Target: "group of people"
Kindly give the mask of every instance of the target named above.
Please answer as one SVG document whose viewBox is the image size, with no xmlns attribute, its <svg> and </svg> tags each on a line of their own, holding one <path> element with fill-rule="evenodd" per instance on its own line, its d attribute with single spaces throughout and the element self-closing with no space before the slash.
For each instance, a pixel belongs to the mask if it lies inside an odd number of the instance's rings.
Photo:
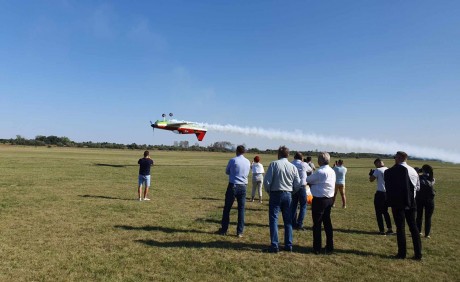
<svg viewBox="0 0 460 282">
<path fill-rule="evenodd" d="M 406 244 L 405 227 L 406 221 L 409 228 L 413 244 L 414 252 L 413 259 L 420 260 L 422 259 L 421 231 L 424 211 L 425 211 L 425 237 L 429 239 L 431 230 L 431 219 L 434 209 L 434 201 L 435 191 L 433 186 L 435 182 L 433 168 L 427 164 L 423 165 L 421 169 L 412 167 L 407 164 L 408 154 L 400 150 L 394 155 L 395 165 L 390 168 L 385 167 L 382 159 L 376 159 L 374 162 L 376 169 L 372 169 L 369 173 L 369 180 L 372 182 L 377 179 L 377 190 L 374 197 L 374 204 L 378 227 L 381 235 L 393 234 L 391 219 L 388 212 L 390 206 L 396 227 L 398 250 L 396 258 L 401 259 L 406 259 Z M 388 230 L 384 232 L 384 219 Z"/>
<path fill-rule="evenodd" d="M 341 184 L 344 188 L 344 177 L 346 168 L 341 183 L 336 183 L 336 172 L 329 166 L 330 156 L 327 152 L 320 153 L 318 157 L 318 170 L 311 162 L 311 158 L 305 162 L 301 153 L 296 153 L 292 162 L 288 161 L 289 149 L 282 145 L 278 150 L 278 160 L 271 162 L 264 177 L 264 171 L 258 156 L 254 157 L 254 162 L 250 163 L 244 156 L 245 148 L 241 144 L 236 150 L 236 156 L 229 161 L 226 168 L 226 173 L 229 177 L 221 223 L 221 227 L 217 233 L 223 235 L 227 235 L 231 208 L 236 198 L 238 205 L 237 237 L 242 237 L 244 230 L 245 202 L 249 171 L 252 169 L 253 175 L 253 187 L 251 201 L 254 201 L 255 191 L 259 190 L 259 201 L 262 202 L 262 184 L 269 196 L 269 210 L 270 246 L 262 251 L 270 253 L 276 253 L 280 250 L 278 234 L 278 216 L 281 211 L 284 224 L 284 250 L 291 253 L 293 245 L 293 229 L 304 230 L 303 223 L 306 214 L 307 202 L 307 183 L 310 188 L 310 192 L 313 197 L 312 204 L 313 232 L 313 249 L 316 254 L 323 252 L 330 253 L 334 250 L 333 237 L 333 231 L 330 214 L 334 201 L 336 186 Z M 326 236 L 326 247 L 322 250 L 321 235 L 322 224 L 324 225 Z M 297 208 L 299 204 L 300 209 L 297 215 Z"/>
<path fill-rule="evenodd" d="M 313 224 L 313 253 L 318 254 L 329 254 L 334 251 L 333 228 L 331 220 L 331 210 L 334 206 L 337 193 L 340 192 L 342 200 L 342 207 L 346 209 L 345 178 L 347 170 L 342 159 L 338 160 L 331 169 L 330 156 L 326 151 L 318 154 L 318 170 L 309 157 L 304 159 L 302 154 L 297 151 L 292 162 L 288 161 L 289 149 L 282 145 L 278 150 L 278 160 L 271 162 L 266 172 L 257 155 L 251 163 L 244 155 L 246 147 L 239 145 L 236 149 L 236 156 L 228 161 L 226 170 L 229 180 L 227 187 L 221 225 L 217 233 L 221 235 L 227 235 L 230 219 L 230 211 L 236 198 L 238 208 L 237 237 L 243 237 L 245 222 L 245 206 L 249 172 L 252 170 L 252 191 L 250 202 L 254 201 L 257 191 L 259 199 L 262 204 L 262 186 L 269 195 L 269 210 L 270 246 L 262 251 L 276 254 L 280 249 L 278 234 L 278 216 L 281 211 L 284 224 L 284 251 L 292 252 L 293 244 L 293 229 L 304 230 L 303 223 L 307 209 L 307 193 L 312 195 L 311 209 Z M 374 198 L 374 205 L 379 234 L 384 235 L 393 234 L 392 224 L 388 209 L 390 206 L 396 227 L 398 250 L 396 258 L 402 259 L 406 258 L 405 221 L 408 224 L 414 248 L 414 259 L 418 260 L 422 259 L 421 232 L 423 216 L 425 212 L 425 237 L 430 239 L 431 225 L 431 218 L 434 210 L 435 182 L 432 166 L 425 164 L 421 169 L 412 167 L 407 164 L 408 154 L 399 150 L 394 156 L 395 164 L 392 168 L 385 167 L 384 162 L 379 158 L 374 161 L 375 169 L 371 169 L 369 173 L 370 182 L 377 180 L 377 188 Z M 144 158 L 139 159 L 138 194 L 139 201 L 149 201 L 148 194 L 150 183 L 150 169 L 154 163 L 148 151 L 144 151 Z M 321 232 L 323 225 L 326 237 L 326 243 L 323 249 Z M 384 220 L 387 228 L 385 233 Z"/>
<path fill-rule="evenodd" d="M 280 244 L 278 236 L 278 218 L 280 211 L 283 218 L 284 226 L 284 251 L 291 252 L 293 247 L 293 229 L 304 230 L 303 221 L 306 214 L 307 189 L 313 197 L 311 208 L 313 224 L 313 253 L 318 254 L 331 254 L 334 250 L 333 228 L 331 220 L 331 211 L 334 205 L 337 193 L 341 193 L 342 201 L 342 207 L 346 209 L 345 182 L 345 177 L 347 169 L 339 159 L 331 169 L 330 162 L 330 156 L 326 151 L 318 154 L 318 170 L 311 162 L 311 158 L 304 160 L 301 153 L 296 153 L 292 162 L 288 161 L 289 149 L 284 146 L 278 148 L 278 160 L 271 162 L 265 175 L 263 167 L 260 163 L 260 157 L 256 156 L 251 164 L 244 156 L 245 148 L 240 145 L 236 151 L 236 156 L 229 161 L 225 172 L 229 176 L 221 227 L 217 233 L 223 235 L 227 235 L 231 207 L 236 199 L 238 203 L 237 237 L 243 237 L 246 195 L 246 190 L 248 183 L 248 176 L 251 169 L 253 174 L 253 187 L 250 201 L 254 201 L 256 190 L 259 194 L 259 201 L 262 202 L 262 185 L 269 196 L 269 210 L 270 246 L 262 251 L 270 253 L 276 253 L 280 251 Z M 374 164 L 377 169 L 372 169 L 368 175 L 371 182 L 377 180 L 377 189 L 374 199 L 374 206 L 380 235 L 393 234 L 391 220 L 387 207 L 391 207 L 396 227 L 398 250 L 396 258 L 406 258 L 405 220 L 409 226 L 414 247 L 414 259 L 420 260 L 422 256 L 420 233 L 423 213 L 425 209 L 425 237 L 430 238 L 431 218 L 434 208 L 434 180 L 432 166 L 424 165 L 421 170 L 410 167 L 406 162 L 408 157 L 405 152 L 398 151 L 394 157 L 395 165 L 390 168 L 385 167 L 382 159 L 375 159 Z M 326 235 L 326 244 L 322 249 L 322 226 Z M 388 230 L 384 231 L 384 219 Z M 297 215 L 298 205 L 301 206 Z"/>
</svg>

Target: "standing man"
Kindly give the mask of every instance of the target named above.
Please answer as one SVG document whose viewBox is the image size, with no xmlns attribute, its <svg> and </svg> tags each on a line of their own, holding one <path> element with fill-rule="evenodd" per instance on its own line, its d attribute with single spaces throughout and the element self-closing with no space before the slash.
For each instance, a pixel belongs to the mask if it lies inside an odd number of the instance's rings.
<svg viewBox="0 0 460 282">
<path fill-rule="evenodd" d="M 278 150 L 278 160 L 270 163 L 264 178 L 264 186 L 266 191 L 269 195 L 269 222 L 271 246 L 263 251 L 270 253 L 276 253 L 279 251 L 278 228 L 278 215 L 281 209 L 284 224 L 284 250 L 292 253 L 292 242 L 293 238 L 292 234 L 291 193 L 295 192 L 300 188 L 301 182 L 297 169 L 293 164 L 288 161 L 289 149 L 282 145 Z"/>
<path fill-rule="evenodd" d="M 376 216 L 380 235 L 393 234 L 392 227 L 391 219 L 388 210 L 384 177 L 384 173 L 388 168 L 384 166 L 383 161 L 378 157 L 374 162 L 376 169 L 372 169 L 369 173 L 369 178 L 370 182 L 377 180 L 377 190 L 374 197 L 374 202 L 375 212 Z M 384 231 L 384 226 L 383 217 L 386 223 L 387 229 L 386 234 Z"/>
<path fill-rule="evenodd" d="M 310 166 L 307 163 L 303 162 L 303 157 L 301 153 L 297 152 L 294 157 L 292 163 L 297 169 L 301 180 L 301 184 L 300 188 L 297 192 L 292 194 L 292 203 L 291 207 L 292 211 L 292 224 L 294 229 L 301 230 L 305 230 L 303 226 L 303 222 L 306 214 L 307 208 L 307 201 L 306 180 L 307 174 L 311 174 L 312 170 Z M 297 215 L 297 208 L 300 203 L 300 208 L 298 218 Z"/>
<path fill-rule="evenodd" d="M 404 151 L 398 151 L 394 157 L 395 161 L 395 165 L 385 171 L 384 176 L 388 205 L 391 206 L 396 227 L 398 247 L 398 252 L 395 258 L 402 259 L 406 259 L 406 253 L 405 222 L 406 221 L 409 227 L 412 239 L 414 250 L 414 255 L 413 259 L 418 260 L 422 260 L 422 250 L 420 237 L 415 218 L 416 211 L 415 194 L 420 188 L 419 174 L 410 166 L 406 163 L 408 156 Z"/>
<path fill-rule="evenodd" d="M 330 254 L 334 251 L 333 234 L 333 228 L 330 215 L 334 199 L 334 188 L 336 180 L 336 174 L 333 169 L 329 166 L 330 156 L 328 152 L 321 152 L 318 156 L 318 163 L 320 166 L 312 175 L 308 176 L 306 180 L 310 187 L 311 192 L 313 196 L 312 207 L 313 231 L 313 247 L 315 255 L 321 253 L 322 242 L 321 229 L 323 223 L 326 236 L 325 254 Z"/>
<path fill-rule="evenodd" d="M 342 208 L 346 208 L 346 204 L 345 185 L 345 177 L 347 172 L 347 168 L 343 165 L 343 160 L 340 159 L 334 166 L 333 169 L 335 171 L 336 177 L 335 190 L 333 202 L 334 201 L 333 207 L 334 205 L 335 207 L 335 203 L 337 192 L 340 192 L 342 200 Z"/>
<path fill-rule="evenodd" d="M 139 166 L 138 187 L 138 197 L 139 201 L 142 201 L 142 186 L 144 186 L 143 200 L 146 201 L 150 201 L 150 200 L 147 196 L 148 194 L 151 181 L 150 170 L 151 168 L 154 164 L 153 160 L 150 158 L 149 151 L 145 151 L 144 154 L 144 158 L 139 159 L 138 162 Z"/>
<path fill-rule="evenodd" d="M 311 156 L 307 156 L 306 160 L 304 161 L 311 167 L 312 171 L 312 172 L 316 170 L 315 164 L 312 162 L 312 158 Z M 308 174 L 309 175 L 312 173 Z"/>
<path fill-rule="evenodd" d="M 245 149 L 244 145 L 238 145 L 236 151 L 236 157 L 230 159 L 226 168 L 226 173 L 229 177 L 229 182 L 227 188 L 225 199 L 225 203 L 223 211 L 221 227 L 217 233 L 221 235 L 227 235 L 230 217 L 230 211 L 236 197 L 238 208 L 237 238 L 243 237 L 245 218 L 245 210 L 246 192 L 248 181 L 248 176 L 250 169 L 250 161 L 244 157 Z"/>
</svg>

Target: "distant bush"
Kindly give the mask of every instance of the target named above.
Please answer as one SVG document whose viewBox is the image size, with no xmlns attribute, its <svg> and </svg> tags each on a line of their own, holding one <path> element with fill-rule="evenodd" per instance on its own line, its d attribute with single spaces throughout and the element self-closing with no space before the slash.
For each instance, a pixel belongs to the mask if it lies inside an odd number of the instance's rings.
<svg viewBox="0 0 460 282">
<path fill-rule="evenodd" d="M 64 136 L 60 137 L 52 135 L 48 136 L 39 135 L 32 139 L 27 139 L 18 134 L 15 139 L 0 139 L 0 144 L 22 145 L 31 146 L 46 146 L 50 148 L 54 146 L 61 147 L 95 148 L 123 149 L 140 150 L 180 151 L 198 151 L 221 152 L 233 152 L 237 146 L 228 141 L 220 141 L 213 143 L 206 147 L 200 146 L 198 142 L 191 146 L 189 145 L 188 141 L 178 141 L 174 142 L 174 145 L 151 145 L 131 143 L 132 144 L 122 144 L 107 142 L 94 142 L 90 141 L 84 142 L 75 142 Z M 329 152 L 332 158 L 391 158 L 391 155 L 368 153 L 359 153 L 353 152 L 349 153 Z M 257 148 L 247 148 L 247 153 L 257 154 L 261 153 L 272 154 L 277 154 L 277 149 L 267 149 L 262 151 Z M 318 150 L 313 151 L 300 151 L 305 157 L 310 156 L 314 157 L 318 155 Z"/>
</svg>

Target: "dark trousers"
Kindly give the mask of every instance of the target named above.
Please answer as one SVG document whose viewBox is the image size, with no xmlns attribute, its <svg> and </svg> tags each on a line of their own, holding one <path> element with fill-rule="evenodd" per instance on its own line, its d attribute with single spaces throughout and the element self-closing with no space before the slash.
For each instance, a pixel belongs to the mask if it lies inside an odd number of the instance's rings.
<svg viewBox="0 0 460 282">
<path fill-rule="evenodd" d="M 392 211 L 396 227 L 398 248 L 398 256 L 402 258 L 406 258 L 406 242 L 405 225 L 405 221 L 407 222 L 411 234 L 414 250 L 414 255 L 417 259 L 422 257 L 422 249 L 419 231 L 416 225 L 415 216 L 416 210 L 414 207 L 413 209 L 397 208 L 393 207 Z"/>
<path fill-rule="evenodd" d="M 236 184 L 229 183 L 227 188 L 225 200 L 225 205 L 223 210 L 221 231 L 225 233 L 228 229 L 230 217 L 230 211 L 234 202 L 235 198 L 236 198 L 238 205 L 238 217 L 237 230 L 237 234 L 243 234 L 245 221 L 245 213 L 246 191 L 247 185 L 243 184 Z"/>
<path fill-rule="evenodd" d="M 384 192 L 377 191 L 375 194 L 374 198 L 374 202 L 375 212 L 379 230 L 380 232 L 384 232 L 384 224 L 383 219 L 385 219 L 385 222 L 388 230 L 392 230 L 392 225 L 390 216 L 388 212 L 388 207 L 386 203 L 386 193 Z"/>
<path fill-rule="evenodd" d="M 431 225 L 431 221 L 432 215 L 434 211 L 434 199 L 423 199 L 421 200 L 417 199 L 417 214 L 416 221 L 418 230 L 421 232 L 423 217 L 423 212 L 425 209 L 425 236 L 429 236 L 430 235 Z"/>
<path fill-rule="evenodd" d="M 322 242 L 321 229 L 323 223 L 326 236 L 326 251 L 333 251 L 333 228 L 331 220 L 331 209 L 333 204 L 334 198 L 329 198 L 313 197 L 312 206 L 311 208 L 313 224 L 313 248 L 316 253 L 321 251 Z"/>
</svg>

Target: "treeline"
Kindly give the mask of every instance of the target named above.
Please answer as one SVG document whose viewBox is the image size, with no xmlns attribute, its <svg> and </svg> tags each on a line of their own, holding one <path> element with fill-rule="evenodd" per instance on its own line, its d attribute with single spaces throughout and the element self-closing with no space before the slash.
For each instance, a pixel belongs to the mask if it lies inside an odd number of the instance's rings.
<svg viewBox="0 0 460 282">
<path fill-rule="evenodd" d="M 134 143 L 130 144 L 122 144 L 106 142 L 94 142 L 90 141 L 86 142 L 76 142 L 71 140 L 67 137 L 47 136 L 38 135 L 33 139 L 27 139 L 17 134 L 16 138 L 6 139 L 0 139 L 0 144 L 22 145 L 29 146 L 67 147 L 92 148 L 124 149 L 139 150 L 154 150 L 177 151 L 197 151 L 220 152 L 234 152 L 237 146 L 227 141 L 221 141 L 215 142 L 206 147 L 200 146 L 198 142 L 191 146 L 188 141 L 175 141 L 173 145 L 156 145 L 138 144 Z M 349 153 L 329 152 L 332 158 L 391 158 L 391 155 L 368 153 Z M 247 152 L 253 154 L 264 153 L 273 154 L 277 154 L 277 148 L 275 149 L 260 150 L 257 148 L 247 148 Z M 302 151 L 301 153 L 305 156 L 310 156 L 314 157 L 318 155 L 318 150 L 312 151 Z"/>
</svg>

